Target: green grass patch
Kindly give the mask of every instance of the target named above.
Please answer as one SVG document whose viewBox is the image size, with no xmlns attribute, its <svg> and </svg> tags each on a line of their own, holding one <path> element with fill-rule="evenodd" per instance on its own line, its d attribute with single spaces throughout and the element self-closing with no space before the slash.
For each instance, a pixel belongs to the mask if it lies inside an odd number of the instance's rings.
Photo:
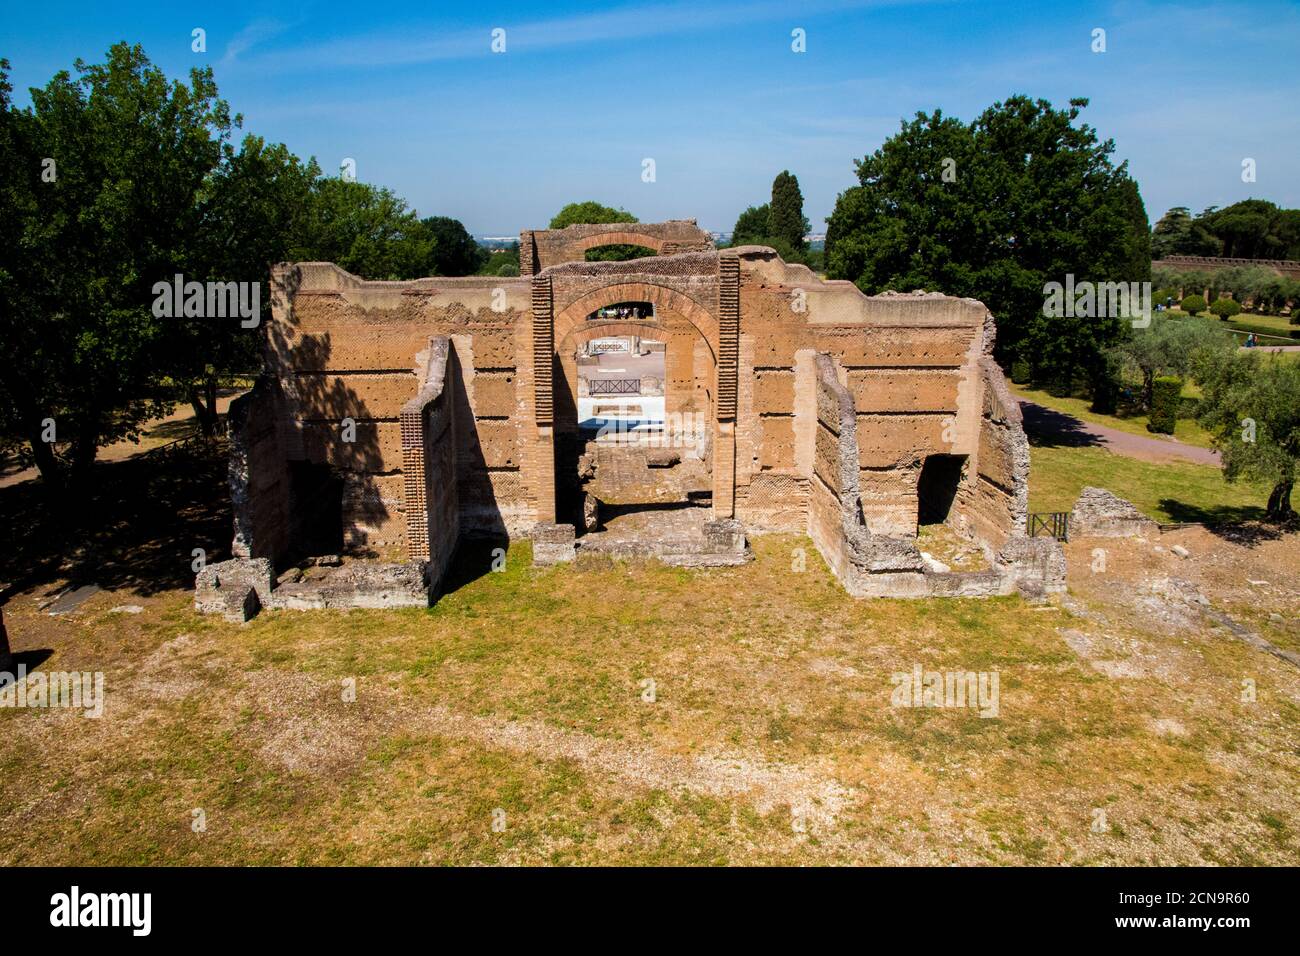
<svg viewBox="0 0 1300 956">
<path fill-rule="evenodd" d="M 1218 468 L 1186 462 L 1149 462 L 1117 455 L 1100 448 L 1036 447 L 1031 448 L 1030 511 L 1069 511 L 1084 486 L 1104 487 L 1134 503 L 1140 510 L 1159 522 L 1263 520 L 1268 491 L 1260 485 L 1245 482 L 1227 483 Z"/>
<path fill-rule="evenodd" d="M 1018 396 L 1043 406 L 1072 416 L 1090 424 L 1102 426 L 1145 437 L 1160 437 L 1148 430 L 1149 416 L 1143 412 L 1129 415 L 1104 415 L 1090 411 L 1091 400 L 1083 397 L 1056 397 L 1045 391 L 1022 385 L 1010 385 L 1013 392 Z M 1203 428 L 1193 419 L 1179 418 L 1173 437 L 1180 442 L 1202 448 L 1212 448 L 1212 434 Z M 1184 385 L 1183 397 L 1199 397 L 1199 391 L 1188 385 Z"/>
</svg>

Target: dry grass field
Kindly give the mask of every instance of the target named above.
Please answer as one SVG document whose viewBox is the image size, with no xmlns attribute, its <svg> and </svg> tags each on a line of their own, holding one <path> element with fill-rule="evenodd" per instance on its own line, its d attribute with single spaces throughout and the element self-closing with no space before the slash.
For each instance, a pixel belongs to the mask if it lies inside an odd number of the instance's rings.
<svg viewBox="0 0 1300 956">
<path fill-rule="evenodd" d="M 40 610 L 54 584 L 26 589 L 5 610 L 14 651 L 46 656 L 42 671 L 104 671 L 107 700 L 100 720 L 69 711 L 0 709 L 0 862 L 14 864 L 1297 864 L 1300 860 L 1296 813 L 1300 766 L 1300 669 L 1249 641 L 1300 652 L 1300 534 L 1232 541 L 1192 529 L 1149 542 L 1106 542 L 1106 570 L 1095 572 L 1097 541 L 1069 545 L 1071 595 L 1041 608 L 1014 599 L 857 602 L 845 596 L 805 537 L 756 537 L 756 561 L 741 568 L 691 571 L 633 562 L 532 569 L 527 544 L 511 547 L 504 572 L 491 573 L 486 551 L 463 551 L 454 588 L 429 610 L 264 614 L 244 626 L 194 614 L 186 590 L 106 590 L 59 617 Z M 891 674 L 922 670 L 997 673 L 1000 691 L 996 719 L 970 709 L 893 707 Z M 1167 550 L 1179 541 L 1192 552 L 1185 560 Z"/>
</svg>

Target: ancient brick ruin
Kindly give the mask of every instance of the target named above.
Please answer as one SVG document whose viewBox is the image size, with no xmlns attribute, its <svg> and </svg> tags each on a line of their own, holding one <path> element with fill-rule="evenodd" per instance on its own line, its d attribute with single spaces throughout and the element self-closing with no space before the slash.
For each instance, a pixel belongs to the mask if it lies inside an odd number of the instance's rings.
<svg viewBox="0 0 1300 956">
<path fill-rule="evenodd" d="M 776 531 L 807 533 L 850 593 L 863 596 L 1037 594 L 1061 588 L 1063 561 L 1054 540 L 1026 537 L 1028 449 L 1018 409 L 991 354 L 995 325 L 982 303 L 930 293 L 865 296 L 850 282 L 824 280 L 759 245 L 718 250 L 692 220 L 529 231 L 521 234 L 521 276 L 366 281 L 328 263 L 285 264 L 274 268 L 266 375 L 231 411 L 231 488 L 235 514 L 234 560 L 207 568 L 199 578 L 199 606 L 246 619 L 251 588 L 262 607 L 419 603 L 433 596 L 459 542 L 468 537 L 531 537 L 538 562 L 562 561 L 596 544 L 594 508 L 645 509 L 646 536 L 617 538 L 612 553 L 645 553 L 688 564 L 734 563 L 747 557 L 746 534 Z M 665 419 L 695 438 L 593 435 L 578 426 L 578 352 L 584 343 L 616 334 L 663 342 Z M 985 571 L 942 573 L 925 566 L 917 546 L 918 522 L 943 522 L 987 554 Z M 625 261 L 585 262 L 585 250 L 613 243 L 649 246 L 657 256 Z M 336 554 L 345 560 L 311 587 L 293 568 L 305 557 Z M 679 531 L 653 532 L 661 509 L 683 508 Z M 632 317 L 604 318 L 603 308 L 615 303 L 639 303 Z"/>
</svg>

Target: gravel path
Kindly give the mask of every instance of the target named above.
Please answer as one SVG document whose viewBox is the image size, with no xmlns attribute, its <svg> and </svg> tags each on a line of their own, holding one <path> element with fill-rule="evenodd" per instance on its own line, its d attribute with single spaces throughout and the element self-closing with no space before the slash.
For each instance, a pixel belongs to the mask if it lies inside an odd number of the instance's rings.
<svg viewBox="0 0 1300 956">
<path fill-rule="evenodd" d="M 1221 461 L 1217 451 L 1184 444 L 1175 440 L 1141 436 L 1120 430 L 1086 422 L 1074 416 L 1022 399 L 1020 403 L 1026 432 L 1042 443 L 1059 446 L 1082 447 L 1103 447 L 1113 453 L 1148 461 L 1185 460 L 1200 464 L 1219 466 Z"/>
</svg>

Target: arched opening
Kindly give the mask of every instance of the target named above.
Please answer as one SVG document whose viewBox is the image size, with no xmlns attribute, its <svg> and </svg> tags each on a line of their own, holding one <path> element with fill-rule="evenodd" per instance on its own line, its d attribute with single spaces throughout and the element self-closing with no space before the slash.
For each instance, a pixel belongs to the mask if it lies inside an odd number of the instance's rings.
<svg viewBox="0 0 1300 956">
<path fill-rule="evenodd" d="M 617 320 L 630 321 L 655 320 L 655 310 L 654 303 L 649 301 L 629 301 L 612 303 L 592 310 L 586 317 L 587 322 Z"/>
<path fill-rule="evenodd" d="M 584 251 L 584 261 L 622 261 L 657 256 L 656 249 L 640 245 L 625 243 L 612 243 L 589 248 Z"/>
<path fill-rule="evenodd" d="M 579 255 L 587 261 L 617 261 L 656 256 L 662 251 L 664 244 L 663 239 L 629 230 L 618 230 L 588 236 L 567 246 L 569 258 L 575 258 Z"/>
<path fill-rule="evenodd" d="M 660 307 L 640 321 L 596 320 L 572 325 L 556 345 L 555 413 L 558 521 L 573 522 L 579 533 L 624 539 L 698 533 L 711 516 L 712 490 L 711 448 L 716 367 L 712 349 L 696 327 L 677 312 Z"/>
</svg>

